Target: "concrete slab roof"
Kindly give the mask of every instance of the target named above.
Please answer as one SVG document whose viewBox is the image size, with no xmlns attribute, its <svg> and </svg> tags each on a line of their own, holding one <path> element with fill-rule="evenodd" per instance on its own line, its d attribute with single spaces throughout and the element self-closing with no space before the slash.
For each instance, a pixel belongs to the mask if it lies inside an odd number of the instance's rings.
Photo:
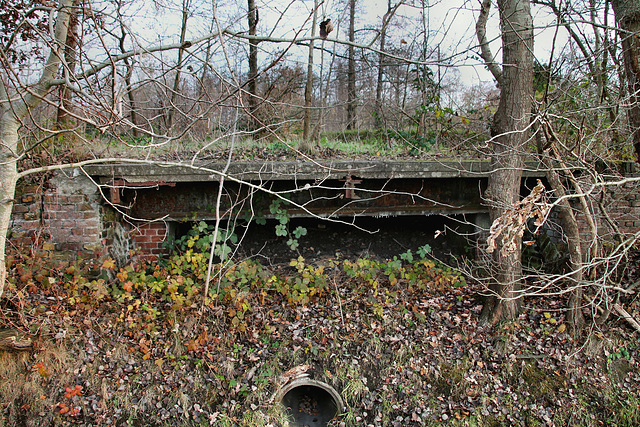
<svg viewBox="0 0 640 427">
<path fill-rule="evenodd" d="M 428 179 L 451 178 L 484 178 L 490 176 L 490 161 L 426 161 L 366 160 L 333 160 L 311 161 L 300 161 L 267 162 L 253 161 L 234 162 L 229 164 L 225 175 L 233 180 L 252 181 L 341 179 L 348 175 L 359 178 L 378 179 L 424 178 Z M 114 179 L 123 179 L 130 183 L 155 181 L 172 182 L 189 182 L 218 181 L 225 170 L 225 163 L 214 163 L 198 165 L 192 165 L 176 163 L 124 163 L 119 163 L 86 165 L 84 169 L 88 174 L 104 182 Z M 544 177 L 544 172 L 537 162 L 527 162 L 523 172 L 525 177 Z"/>
</svg>

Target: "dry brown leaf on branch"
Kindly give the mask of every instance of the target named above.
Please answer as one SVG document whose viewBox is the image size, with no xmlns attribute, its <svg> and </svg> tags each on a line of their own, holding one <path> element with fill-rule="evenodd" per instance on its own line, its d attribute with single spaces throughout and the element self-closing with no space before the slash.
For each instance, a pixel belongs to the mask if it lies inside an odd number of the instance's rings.
<svg viewBox="0 0 640 427">
<path fill-rule="evenodd" d="M 518 244 L 525 232 L 529 219 L 535 218 L 534 226 L 536 226 L 535 235 L 544 223 L 547 214 L 550 208 L 548 203 L 544 199 L 545 187 L 539 179 L 536 186 L 532 189 L 531 193 L 522 200 L 517 202 L 502 215 L 494 221 L 490 229 L 490 234 L 487 240 L 487 252 L 491 253 L 500 246 L 501 254 L 513 253 L 518 249 Z"/>
</svg>

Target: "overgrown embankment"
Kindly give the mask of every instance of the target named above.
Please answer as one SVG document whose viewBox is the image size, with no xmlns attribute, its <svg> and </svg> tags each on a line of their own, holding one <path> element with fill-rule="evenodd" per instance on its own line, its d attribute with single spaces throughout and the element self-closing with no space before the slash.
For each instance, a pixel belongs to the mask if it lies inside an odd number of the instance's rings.
<svg viewBox="0 0 640 427">
<path fill-rule="evenodd" d="M 492 329 L 478 325 L 477 316 L 481 307 L 474 286 L 451 270 L 429 259 L 426 246 L 418 253 L 406 252 L 391 260 L 326 258 L 314 260 L 294 259 L 288 264 L 267 268 L 249 259 L 217 266 L 208 297 L 202 295 L 208 257 L 193 238 L 193 244 L 163 262 L 119 267 L 109 260 L 93 273 L 71 263 L 57 264 L 47 258 L 13 255 L 11 283 L 2 299 L 2 326 L 17 328 L 33 336 L 33 352 L 0 352 L 2 425 L 155 425 L 278 426 L 284 424 L 284 414 L 273 398 L 283 373 L 298 365 L 309 364 L 311 376 L 334 386 L 342 395 L 347 408 L 334 425 L 356 426 L 450 425 L 638 425 L 640 414 L 637 341 L 624 324 L 612 323 L 604 329 L 593 328 L 588 337 L 576 340 L 568 334 L 563 313 L 564 301 L 529 299 L 519 320 Z M 638 301 L 628 305 L 638 314 Z"/>
</svg>

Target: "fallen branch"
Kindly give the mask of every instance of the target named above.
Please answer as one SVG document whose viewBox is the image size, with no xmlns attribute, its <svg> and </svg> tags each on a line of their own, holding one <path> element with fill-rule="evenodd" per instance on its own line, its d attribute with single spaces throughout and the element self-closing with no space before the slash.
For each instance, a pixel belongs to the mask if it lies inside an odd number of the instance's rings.
<svg viewBox="0 0 640 427">
<path fill-rule="evenodd" d="M 640 323 L 639 323 L 621 306 L 620 305 L 616 303 L 614 306 L 615 311 L 622 317 L 632 326 L 638 331 L 640 332 Z"/>
<path fill-rule="evenodd" d="M 0 351 L 23 351 L 32 349 L 32 344 L 31 340 L 27 338 L 23 338 L 20 334 L 18 330 L 14 329 L 5 329 L 0 331 Z"/>
</svg>

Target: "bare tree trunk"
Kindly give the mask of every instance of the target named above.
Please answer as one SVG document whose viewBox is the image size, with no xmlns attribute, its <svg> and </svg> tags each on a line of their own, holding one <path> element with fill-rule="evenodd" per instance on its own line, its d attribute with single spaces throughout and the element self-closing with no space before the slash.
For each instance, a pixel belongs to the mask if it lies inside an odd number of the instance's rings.
<svg viewBox="0 0 640 427">
<path fill-rule="evenodd" d="M 567 239 L 567 246 L 569 258 L 569 267 L 572 272 L 571 277 L 573 290 L 569 302 L 569 323 L 575 332 L 580 331 L 584 325 L 584 317 L 582 313 L 582 306 L 583 294 L 582 290 L 583 274 L 583 255 L 581 245 L 581 238 L 577 220 L 569 201 L 565 197 L 567 193 L 561 179 L 557 162 L 559 155 L 547 132 L 543 131 L 543 126 L 537 126 L 536 135 L 538 150 L 541 160 L 545 167 L 545 174 L 550 185 L 559 201 L 558 205 L 563 231 Z M 544 146 L 550 146 L 546 151 Z"/>
<path fill-rule="evenodd" d="M 255 115 L 258 103 L 257 92 L 257 83 L 256 81 L 258 73 L 258 41 L 252 38 L 249 42 L 249 60 L 248 83 L 248 88 L 249 96 L 248 100 L 249 106 L 249 130 L 256 130 L 259 126 Z M 257 26 L 259 19 L 258 10 L 255 4 L 255 0 L 248 0 L 248 17 L 249 35 L 253 36 L 257 35 Z"/>
<path fill-rule="evenodd" d="M 6 278 L 5 250 L 7 234 L 9 228 L 16 185 L 17 176 L 18 144 L 18 130 L 24 117 L 28 115 L 29 111 L 40 103 L 49 90 L 57 74 L 63 54 L 68 31 L 72 4 L 73 0 L 60 0 L 58 12 L 54 28 L 54 42 L 39 80 L 36 84 L 31 87 L 28 93 L 21 96 L 16 96 L 10 93 L 5 80 L 0 80 L 0 240 L 0 295 L 2 295 Z"/>
<path fill-rule="evenodd" d="M 640 0 L 611 0 L 617 22 L 619 27 L 618 30 L 622 44 L 625 72 L 629 94 L 629 104 L 628 113 L 631 130 L 634 149 L 637 161 L 640 161 L 640 40 L 636 36 L 640 31 Z"/>
<path fill-rule="evenodd" d="M 125 65 L 125 73 L 124 80 L 125 80 L 127 96 L 129 103 L 131 122 L 133 126 L 132 131 L 134 137 L 139 135 L 140 120 L 138 116 L 137 106 L 135 100 L 131 79 L 134 67 L 134 58 L 124 58 L 123 61 Z M 117 8 L 116 12 L 117 12 L 120 23 L 120 37 L 118 37 L 119 47 L 122 53 L 126 52 L 125 42 L 127 33 L 123 22 L 121 13 L 122 1 L 118 1 L 116 4 Z"/>
<path fill-rule="evenodd" d="M 124 60 L 126 69 L 126 73 L 124 78 L 126 86 L 127 97 L 129 102 L 130 113 L 131 121 L 133 126 L 132 128 L 133 136 L 139 136 L 139 131 L 140 121 L 138 117 L 137 106 L 135 101 L 133 89 L 131 81 L 131 77 L 133 72 L 134 67 L 132 62 L 127 59 Z"/>
<path fill-rule="evenodd" d="M 66 66 L 65 72 L 68 76 L 72 76 L 75 70 L 77 49 L 79 40 L 77 32 L 78 22 L 78 13 L 75 9 L 70 17 L 69 28 L 64 49 L 64 55 Z M 72 98 L 73 92 L 71 88 L 63 84 L 60 88 L 60 104 L 57 110 L 56 124 L 59 129 L 68 128 L 72 123 L 72 117 L 70 113 L 72 112 Z M 74 0 L 73 6 L 77 6 L 78 1 Z"/>
<path fill-rule="evenodd" d="M 315 0 L 313 17 L 312 21 L 312 38 L 309 43 L 308 63 L 306 84 L 305 87 L 305 101 L 303 127 L 303 137 L 299 148 L 306 153 L 312 150 L 311 134 L 311 110 L 312 102 L 313 80 L 314 41 L 313 37 L 315 37 L 316 31 L 317 20 L 318 0 Z"/>
<path fill-rule="evenodd" d="M 351 43 L 348 48 L 347 97 L 347 120 L 346 129 L 354 129 L 356 120 L 356 82 L 355 59 L 355 51 L 354 47 Z M 349 0 L 350 11 L 349 32 L 348 34 L 349 41 L 355 44 L 355 10 L 356 0 Z"/>
<path fill-rule="evenodd" d="M 376 117 L 375 115 L 376 128 L 381 129 L 383 125 L 382 93 L 384 81 L 383 82 L 384 74 L 384 60 L 385 58 L 384 53 L 387 28 L 389 21 L 397 9 L 401 2 L 392 8 L 391 5 L 391 0 L 388 0 L 388 9 L 382 19 L 382 27 L 380 31 L 380 47 L 379 45 L 380 52 L 378 62 L 378 70 L 376 86 Z"/>
<path fill-rule="evenodd" d="M 491 220 L 495 221 L 519 200 L 525 146 L 527 139 L 531 108 L 533 68 L 533 29 L 529 0 L 498 0 L 502 32 L 503 58 L 502 80 L 500 102 L 495 115 L 491 131 L 493 139 L 493 151 L 491 160 L 492 170 L 486 195 L 489 205 Z M 494 323 L 502 318 L 514 318 L 520 310 L 519 288 L 522 273 L 521 256 L 521 241 L 517 241 L 515 251 L 497 250 L 493 252 L 492 274 L 490 287 L 494 294 L 484 306 L 481 318 L 487 322 Z"/>
<path fill-rule="evenodd" d="M 174 81 L 170 97 L 170 101 L 169 110 L 166 119 L 166 125 L 168 131 L 173 125 L 175 109 L 175 105 L 180 87 L 181 71 L 183 63 L 183 58 L 185 50 L 189 45 L 186 41 L 186 31 L 190 4 L 190 0 L 183 0 L 182 7 L 182 16 L 180 40 L 181 47 L 178 51 L 178 56 Z"/>
<path fill-rule="evenodd" d="M 481 51 L 480 52 L 481 57 L 490 71 L 493 75 L 497 82 L 498 87 L 500 87 L 502 79 L 502 68 L 497 64 L 491 51 L 489 45 L 486 35 L 486 25 L 489 15 L 491 4 L 491 0 L 482 0 L 480 15 L 476 24 L 476 34 L 479 41 Z"/>
</svg>

